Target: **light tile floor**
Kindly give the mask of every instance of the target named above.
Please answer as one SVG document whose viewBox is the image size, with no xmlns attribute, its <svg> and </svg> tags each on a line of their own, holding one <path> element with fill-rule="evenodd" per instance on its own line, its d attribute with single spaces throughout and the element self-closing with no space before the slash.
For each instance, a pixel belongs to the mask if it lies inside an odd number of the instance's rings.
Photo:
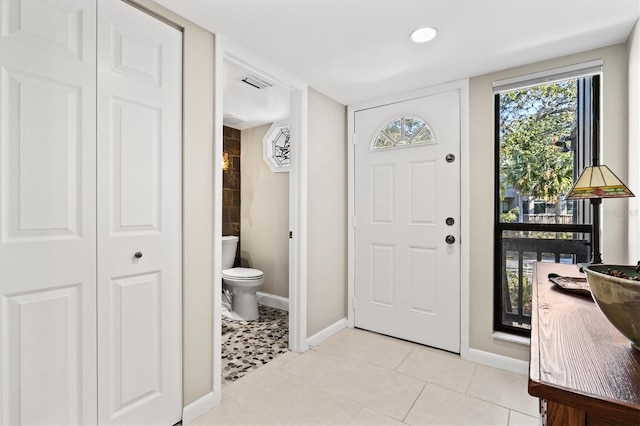
<svg viewBox="0 0 640 426">
<path fill-rule="evenodd" d="M 222 403 L 194 421 L 194 425 L 456 425 L 539 425 L 538 401 L 527 394 L 527 377 L 466 361 L 456 355 L 384 336 L 356 329 L 346 329 L 303 354 L 289 352 L 279 356 L 261 368 L 250 373 L 223 389 Z"/>
</svg>

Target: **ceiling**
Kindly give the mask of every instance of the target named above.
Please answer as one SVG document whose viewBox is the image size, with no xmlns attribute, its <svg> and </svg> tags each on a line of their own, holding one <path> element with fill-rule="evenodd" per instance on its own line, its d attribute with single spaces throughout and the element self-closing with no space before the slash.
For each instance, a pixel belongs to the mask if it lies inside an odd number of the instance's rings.
<svg viewBox="0 0 640 426">
<path fill-rule="evenodd" d="M 223 66 L 223 121 L 224 125 L 240 130 L 244 130 L 266 124 L 284 120 L 289 117 L 290 109 L 290 91 L 263 76 L 250 72 L 246 68 L 226 59 Z M 261 86 L 263 82 L 268 85 L 262 89 L 254 86 Z M 250 84 L 243 82 L 248 76 Z"/>
<path fill-rule="evenodd" d="M 340 0 L 155 0 L 159 3 L 271 64 L 304 81 L 315 89 L 343 104 L 349 105 L 440 83 L 473 76 L 596 48 L 625 42 L 635 22 L 640 16 L 640 0 Z M 430 25 L 438 29 L 437 39 L 425 44 L 414 44 L 408 38 L 413 29 Z M 225 104 L 232 93 L 225 93 Z"/>
</svg>

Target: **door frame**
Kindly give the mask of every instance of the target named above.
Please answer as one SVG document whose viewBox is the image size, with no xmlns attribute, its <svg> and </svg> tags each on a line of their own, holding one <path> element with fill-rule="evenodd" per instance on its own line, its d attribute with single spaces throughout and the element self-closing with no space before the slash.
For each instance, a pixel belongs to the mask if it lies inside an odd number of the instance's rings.
<svg viewBox="0 0 640 426">
<path fill-rule="evenodd" d="M 460 328 L 460 354 L 463 358 L 467 358 L 469 353 L 469 313 L 470 279 L 469 275 L 470 265 L 470 245 L 468 240 L 470 233 L 470 198 L 469 184 L 470 180 L 469 145 L 469 79 L 465 79 L 389 96 L 348 106 L 347 111 L 348 163 L 348 225 L 347 236 L 348 240 L 347 303 L 347 319 L 348 327 L 353 328 L 355 321 L 354 309 L 355 281 L 355 229 L 354 225 L 355 211 L 355 114 L 359 111 L 412 100 L 440 93 L 457 90 L 460 94 L 460 162 L 461 183 L 460 202 L 461 211 L 460 224 Z"/>
<path fill-rule="evenodd" d="M 308 349 L 307 334 L 307 172 L 307 113 L 308 87 L 306 83 L 265 61 L 220 35 L 215 36 L 215 71 L 214 156 L 214 228 L 213 301 L 213 381 L 216 394 L 220 396 L 222 367 L 221 352 L 221 308 L 222 280 L 221 252 L 222 232 L 222 162 L 223 140 L 223 84 L 222 71 L 225 59 L 231 61 L 247 69 L 259 77 L 263 77 L 289 89 L 291 94 L 290 117 L 292 137 L 295 141 L 291 148 L 291 164 L 289 170 L 289 229 L 293 234 L 293 238 L 289 240 L 289 349 L 295 352 L 304 352 Z"/>
</svg>

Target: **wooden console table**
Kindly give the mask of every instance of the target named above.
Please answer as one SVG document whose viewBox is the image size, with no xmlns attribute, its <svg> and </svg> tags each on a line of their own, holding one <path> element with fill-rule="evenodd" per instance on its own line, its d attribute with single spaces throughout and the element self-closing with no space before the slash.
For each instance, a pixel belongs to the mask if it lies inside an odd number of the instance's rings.
<svg viewBox="0 0 640 426">
<path fill-rule="evenodd" d="M 534 267 L 530 369 L 528 392 L 540 399 L 544 424 L 568 426 L 575 425 L 640 425 L 640 351 L 633 350 L 628 340 L 611 325 L 591 299 L 584 296 L 569 294 L 559 289 L 548 280 L 548 273 L 556 273 L 562 276 L 575 277 L 583 276 L 575 265 L 537 262 Z"/>
</svg>

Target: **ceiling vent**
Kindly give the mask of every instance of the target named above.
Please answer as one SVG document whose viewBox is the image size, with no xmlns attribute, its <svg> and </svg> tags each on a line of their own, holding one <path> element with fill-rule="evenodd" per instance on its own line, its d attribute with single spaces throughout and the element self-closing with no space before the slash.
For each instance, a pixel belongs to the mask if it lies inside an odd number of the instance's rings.
<svg viewBox="0 0 640 426">
<path fill-rule="evenodd" d="M 272 86 L 273 85 L 263 80 L 251 75 L 247 75 L 249 76 L 244 77 L 241 81 L 257 89 L 264 89 Z"/>
</svg>

